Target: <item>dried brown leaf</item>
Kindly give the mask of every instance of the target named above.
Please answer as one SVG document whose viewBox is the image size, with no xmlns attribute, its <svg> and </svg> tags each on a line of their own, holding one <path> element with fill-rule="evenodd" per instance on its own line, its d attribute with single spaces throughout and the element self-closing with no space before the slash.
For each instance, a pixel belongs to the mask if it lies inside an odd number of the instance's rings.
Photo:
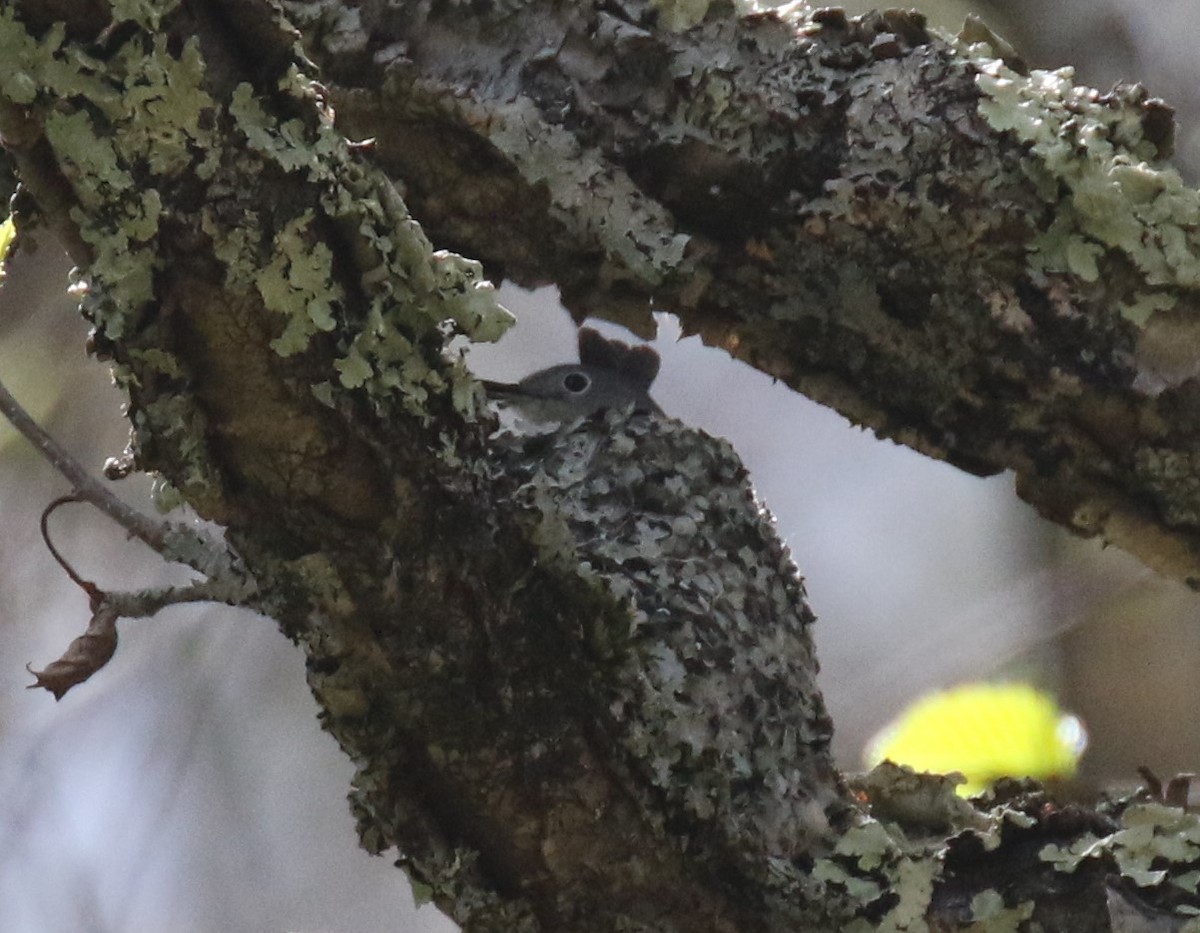
<svg viewBox="0 0 1200 933">
<path fill-rule="evenodd" d="M 73 640 L 61 657 L 38 672 L 27 665 L 27 670 L 36 677 L 35 684 L 28 685 L 30 689 L 41 688 L 49 690 L 58 701 L 72 687 L 87 680 L 93 674 L 104 666 L 114 654 L 117 644 L 117 621 L 119 615 L 116 609 L 100 601 L 94 610 L 90 623 L 84 634 Z"/>
</svg>

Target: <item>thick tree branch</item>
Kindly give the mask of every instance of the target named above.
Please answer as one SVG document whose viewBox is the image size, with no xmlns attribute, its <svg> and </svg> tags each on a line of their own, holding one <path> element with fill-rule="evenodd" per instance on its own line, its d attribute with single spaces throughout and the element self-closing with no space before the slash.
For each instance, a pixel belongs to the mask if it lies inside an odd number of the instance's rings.
<svg viewBox="0 0 1200 933">
<path fill-rule="evenodd" d="M 203 516 L 221 523 L 260 587 L 255 601 L 303 646 L 324 722 L 359 767 L 353 803 L 367 848 L 400 847 L 402 863 L 468 931 L 901 929 L 1036 917 L 1048 929 L 1089 929 L 1109 911 L 1109 878 L 1164 864 L 1152 839 L 1188 816 L 1145 804 L 1136 845 L 1109 816 L 1059 811 L 1031 788 L 1010 788 L 986 818 L 955 802 L 942 783 L 911 780 L 933 835 L 897 834 L 869 816 L 832 771 L 802 588 L 730 449 L 656 415 L 594 417 L 539 439 L 496 439 L 476 381 L 444 349 L 452 335 L 488 340 L 506 324 L 475 264 L 434 248 L 378 165 L 389 167 L 440 244 L 466 248 L 521 281 L 558 280 L 577 311 L 598 310 L 638 324 L 653 302 L 681 313 L 690 328 L 882 431 L 982 472 L 1013 466 L 1043 509 L 1072 507 L 1068 524 L 1112 536 L 1183 577 L 1193 573 L 1186 464 L 1146 461 L 1147 449 L 1190 451 L 1185 383 L 1146 356 L 1151 307 L 1187 308 L 1185 193 L 1167 176 L 1129 162 L 1169 148 L 1162 109 L 1130 91 L 1106 101 L 1008 71 L 985 50 L 930 37 L 915 16 L 738 19 L 716 4 L 690 31 L 687 5 L 530 5 L 468 14 L 459 6 L 295 5 L 310 51 L 321 58 L 346 132 L 377 137 L 377 160 L 345 143 L 285 24 L 267 2 L 215 0 L 140 5 L 98 30 L 93 7 L 61 29 L 34 0 L 0 10 L 0 127 L 18 127 L 34 205 L 79 248 L 89 288 L 83 305 L 129 396 L 138 465 L 165 475 Z M 1147 895 L 1164 911 L 1189 905 L 1170 885 L 1194 860 L 1178 851 Z M 1095 203 L 1096 170 L 1122 195 L 1123 225 Z"/>
<path fill-rule="evenodd" d="M 424 16 L 344 16 L 333 4 L 297 4 L 310 21 L 310 49 L 324 65 L 340 121 L 352 135 L 377 138 L 381 157 L 408 185 L 409 202 L 432 234 L 526 284 L 557 281 L 571 309 L 645 327 L 651 306 L 676 312 L 690 331 L 880 433 L 980 474 L 1014 470 L 1021 495 L 1047 516 L 1082 535 L 1103 535 L 1163 572 L 1194 584 L 1200 577 L 1195 370 L 1198 199 L 1164 163 L 1172 149 L 1172 112 L 1135 85 L 1104 95 L 1072 85 L 1070 71 L 1027 74 L 997 58 L 1008 48 L 975 22 L 957 43 L 927 31 L 920 16 L 895 12 L 850 21 L 828 9 L 808 20 L 762 15 L 739 20 L 718 2 L 686 33 L 655 28 L 672 3 L 547 8 L 536 4 L 465 22 L 453 6 Z"/>
</svg>

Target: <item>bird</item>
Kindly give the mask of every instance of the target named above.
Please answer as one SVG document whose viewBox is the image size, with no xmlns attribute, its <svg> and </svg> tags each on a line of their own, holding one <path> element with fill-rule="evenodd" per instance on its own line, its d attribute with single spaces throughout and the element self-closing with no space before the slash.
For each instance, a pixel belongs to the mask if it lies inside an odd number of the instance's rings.
<svg viewBox="0 0 1200 933">
<path fill-rule="evenodd" d="M 606 410 L 628 409 L 634 412 L 646 412 L 662 415 L 662 410 L 648 392 L 660 368 L 660 356 L 649 346 L 632 347 L 620 341 L 607 339 L 593 328 L 581 328 L 578 335 L 579 362 L 555 365 L 535 372 L 513 384 L 482 380 L 490 397 L 515 410 L 521 417 L 534 422 L 564 424 Z"/>
</svg>

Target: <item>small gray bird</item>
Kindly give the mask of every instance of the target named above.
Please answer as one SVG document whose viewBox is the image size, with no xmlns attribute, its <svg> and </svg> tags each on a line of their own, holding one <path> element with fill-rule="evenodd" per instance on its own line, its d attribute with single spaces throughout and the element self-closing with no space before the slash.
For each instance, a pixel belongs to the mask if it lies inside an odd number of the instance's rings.
<svg viewBox="0 0 1200 933">
<path fill-rule="evenodd" d="M 516 409 L 519 415 L 531 421 L 564 423 L 607 409 L 629 408 L 633 410 L 663 414 L 649 394 L 649 389 L 659 370 L 660 358 L 654 350 L 646 346 L 631 347 L 619 341 L 607 339 L 591 328 L 582 328 L 578 334 L 579 363 L 558 365 L 535 372 L 515 384 L 483 381 L 489 395 Z"/>
</svg>

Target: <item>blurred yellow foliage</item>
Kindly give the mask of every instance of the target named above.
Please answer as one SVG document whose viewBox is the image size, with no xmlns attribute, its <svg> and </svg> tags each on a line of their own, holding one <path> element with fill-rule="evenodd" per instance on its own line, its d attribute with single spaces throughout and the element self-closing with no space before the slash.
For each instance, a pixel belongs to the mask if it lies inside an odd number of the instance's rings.
<svg viewBox="0 0 1200 933">
<path fill-rule="evenodd" d="M 975 794 L 1000 777 L 1068 778 L 1074 775 L 1088 737 L 1079 719 L 1062 711 L 1052 697 L 1030 685 L 1019 683 L 970 683 L 919 698 L 871 740 L 864 755 L 869 768 L 886 759 L 924 771 L 939 773 L 962 772 L 968 781 L 957 788 L 961 795 Z"/>
<path fill-rule="evenodd" d="M 7 258 L 9 250 L 15 238 L 16 230 L 12 217 L 8 215 L 0 224 L 0 281 L 3 281 L 5 274 L 4 264 Z"/>
</svg>

